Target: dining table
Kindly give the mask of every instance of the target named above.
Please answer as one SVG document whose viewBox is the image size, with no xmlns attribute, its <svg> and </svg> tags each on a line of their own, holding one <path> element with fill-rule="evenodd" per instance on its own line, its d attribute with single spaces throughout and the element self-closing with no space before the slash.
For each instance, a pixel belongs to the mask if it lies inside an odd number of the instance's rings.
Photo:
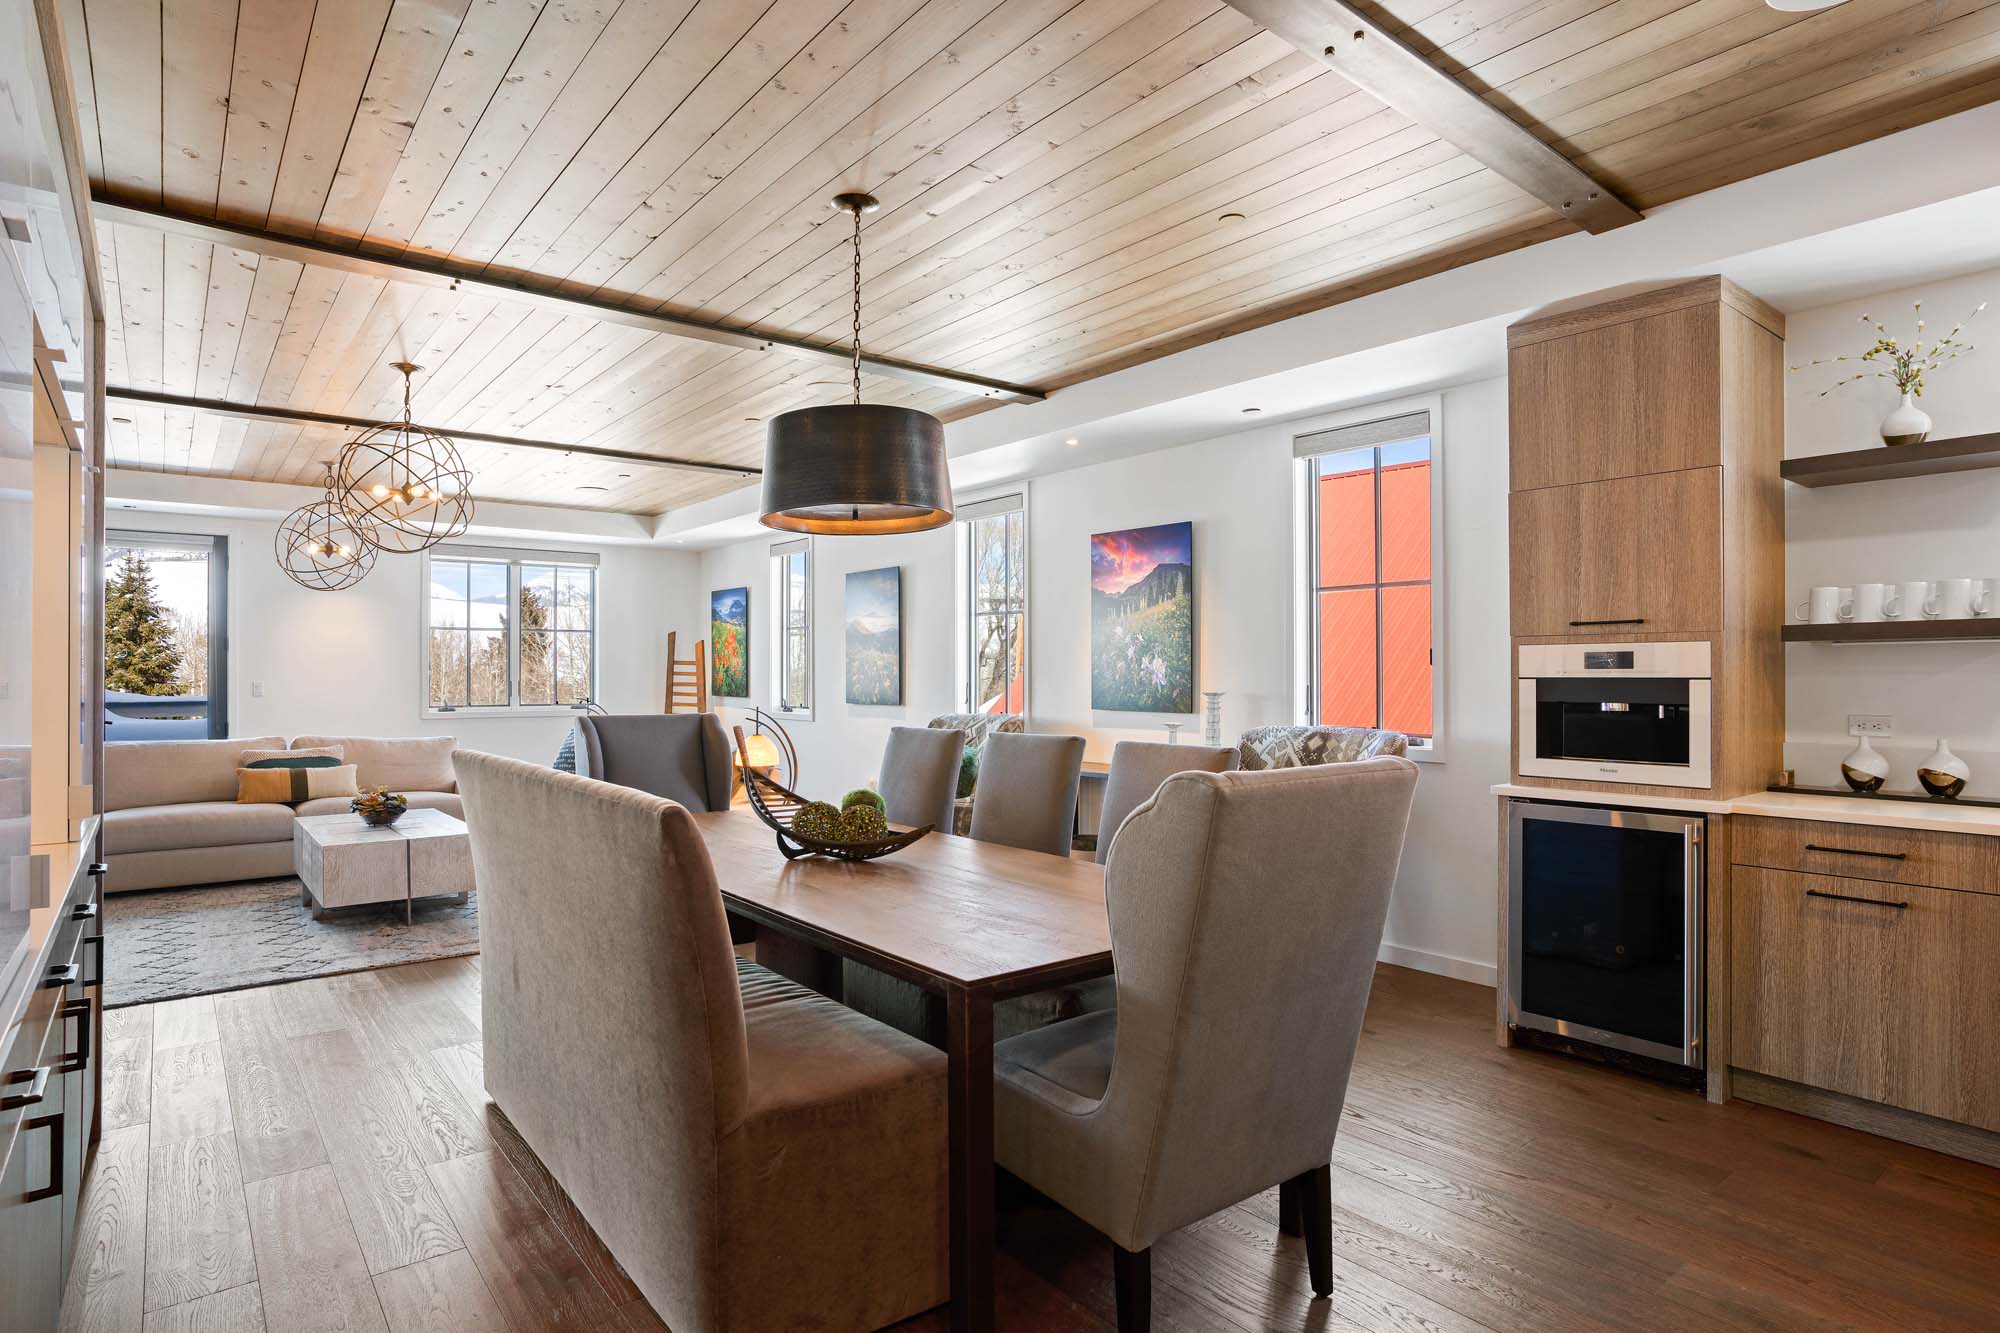
<svg viewBox="0 0 2000 1333">
<path fill-rule="evenodd" d="M 1092 862 L 932 832 L 894 854 L 862 862 L 817 855 L 788 860 L 773 830 L 747 808 L 696 814 L 728 911 L 757 924 L 760 959 L 768 931 L 835 965 L 816 969 L 781 969 L 839 999 L 839 959 L 852 959 L 915 985 L 941 1001 L 940 1039 L 947 1057 L 951 1325 L 954 1330 L 989 1330 L 994 1321 L 994 1004 L 1001 999 L 1107 974 L 1112 966 L 1102 867 Z"/>
</svg>

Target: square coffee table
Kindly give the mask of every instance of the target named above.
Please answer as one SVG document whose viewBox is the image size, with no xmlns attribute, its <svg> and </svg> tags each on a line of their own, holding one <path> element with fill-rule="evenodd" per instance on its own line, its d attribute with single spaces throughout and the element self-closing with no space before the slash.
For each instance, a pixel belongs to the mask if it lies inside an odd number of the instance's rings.
<svg viewBox="0 0 2000 1333">
<path fill-rule="evenodd" d="M 403 902 L 408 923 L 412 918 L 412 903 L 419 898 L 454 896 L 464 902 L 474 886 L 467 828 L 463 821 L 436 809 L 411 809 L 391 826 L 371 827 L 357 814 L 299 817 L 294 824 L 295 873 L 304 885 L 303 904 L 310 906 L 316 920 L 327 910 L 370 904 Z"/>
</svg>

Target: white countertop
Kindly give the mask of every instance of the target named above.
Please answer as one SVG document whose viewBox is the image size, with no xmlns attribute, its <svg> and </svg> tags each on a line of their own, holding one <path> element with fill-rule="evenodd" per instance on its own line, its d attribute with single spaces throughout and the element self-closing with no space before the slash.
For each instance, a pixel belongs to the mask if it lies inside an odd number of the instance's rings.
<svg viewBox="0 0 2000 1333">
<path fill-rule="evenodd" d="M 1573 788 L 1532 786 L 1497 783 L 1489 791 L 1498 796 L 1580 803 L 1605 807 L 1676 810 L 1702 813 L 1747 815 L 1856 824 L 1892 828 L 2000 836 L 2000 808 L 1888 800 L 1868 800 L 1835 796 L 1764 792 L 1721 801 L 1667 794 L 1648 795 Z"/>
</svg>

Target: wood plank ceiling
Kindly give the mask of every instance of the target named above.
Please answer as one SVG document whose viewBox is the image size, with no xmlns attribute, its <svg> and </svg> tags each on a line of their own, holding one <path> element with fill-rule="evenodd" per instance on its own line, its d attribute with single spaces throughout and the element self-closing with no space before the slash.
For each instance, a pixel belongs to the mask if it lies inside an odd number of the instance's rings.
<svg viewBox="0 0 2000 1333">
<path fill-rule="evenodd" d="M 842 189 L 872 190 L 884 203 L 864 232 L 869 351 L 1046 390 L 1571 230 L 1549 207 L 1216 0 L 318 0 L 62 0 L 93 187 L 101 198 L 797 339 L 842 342 L 849 321 L 847 229 L 825 202 Z M 766 415 L 845 396 L 841 372 L 788 354 L 727 348 L 497 298 L 337 271 L 122 221 L 98 228 L 112 323 L 107 375 L 115 387 L 378 418 L 399 403 L 395 358 L 418 361 L 417 418 L 448 427 L 757 466 Z M 1366 13 L 1641 210 L 2000 97 L 2000 0 L 1856 0 L 1816 14 L 1777 13 L 1759 0 L 1386 0 Z M 112 461 L 122 466 L 309 483 L 347 432 L 113 404 Z M 655 513 L 743 484 L 718 476 L 468 444 L 479 496 Z M 954 417 L 991 405 L 974 395 L 872 374 L 865 395 Z"/>
</svg>

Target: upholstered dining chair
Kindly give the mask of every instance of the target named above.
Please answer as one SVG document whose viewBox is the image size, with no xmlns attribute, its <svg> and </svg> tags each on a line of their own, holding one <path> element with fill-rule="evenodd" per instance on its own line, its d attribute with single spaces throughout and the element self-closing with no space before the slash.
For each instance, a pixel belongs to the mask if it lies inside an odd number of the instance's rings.
<svg viewBox="0 0 2000 1333">
<path fill-rule="evenodd" d="M 1000 1042 L 995 1049 L 996 1150 L 1000 1164 L 1105 1234 L 1112 1241 L 1121 1333 L 1150 1326 L 1150 1247 L 1164 1235 L 1282 1182 L 1297 1182 L 1312 1289 L 1331 1294 L 1330 1160 L 1416 784 L 1416 765 L 1404 757 L 1274 772 L 1177 773 L 1126 819 L 1106 873 L 1117 1008 L 1062 1021 Z"/>
<path fill-rule="evenodd" d="M 728 809 L 733 789 L 730 744 L 715 713 L 681 713 L 677 714 L 581 715 L 574 724 L 576 774 L 654 794 L 700 812 Z"/>
<path fill-rule="evenodd" d="M 1067 856 L 1073 845 L 1076 807 L 1084 745 L 1084 738 L 1073 736 L 999 732 L 989 736 L 982 749 L 979 781 L 974 794 L 970 834 L 973 839 Z"/>
<path fill-rule="evenodd" d="M 484 1073 L 487 1091 L 664 1321 L 679 1333 L 747 1333 L 786 1328 L 874 1329 L 946 1300 L 946 1063 L 942 1053 L 732 955 L 714 867 L 688 810 L 660 797 L 497 756 L 459 751 L 458 768 L 480 891 Z"/>
<path fill-rule="evenodd" d="M 1153 796 L 1168 777 L 1183 771 L 1225 772 L 1239 767 L 1238 748 L 1125 741 L 1115 745 L 1103 796 L 1095 857 L 1100 864 L 1107 860 L 1114 837 L 1127 816 L 1139 805 Z"/>
<path fill-rule="evenodd" d="M 966 753 L 976 755 L 990 735 L 998 733 L 1022 733 L 1026 728 L 1024 715 L 1016 713 L 968 712 L 937 715 L 926 724 L 928 728 L 957 731 L 964 736 Z M 972 804 L 972 791 L 962 791 L 955 803 L 955 813 L 953 823 L 940 827 L 961 836 L 968 836 Z M 976 774 L 972 783 L 976 789 Z"/>
<path fill-rule="evenodd" d="M 932 825 L 940 832 L 952 833 L 954 804 L 965 743 L 963 732 L 926 728 L 891 727 L 877 783 L 889 822 L 911 826 Z"/>
</svg>

